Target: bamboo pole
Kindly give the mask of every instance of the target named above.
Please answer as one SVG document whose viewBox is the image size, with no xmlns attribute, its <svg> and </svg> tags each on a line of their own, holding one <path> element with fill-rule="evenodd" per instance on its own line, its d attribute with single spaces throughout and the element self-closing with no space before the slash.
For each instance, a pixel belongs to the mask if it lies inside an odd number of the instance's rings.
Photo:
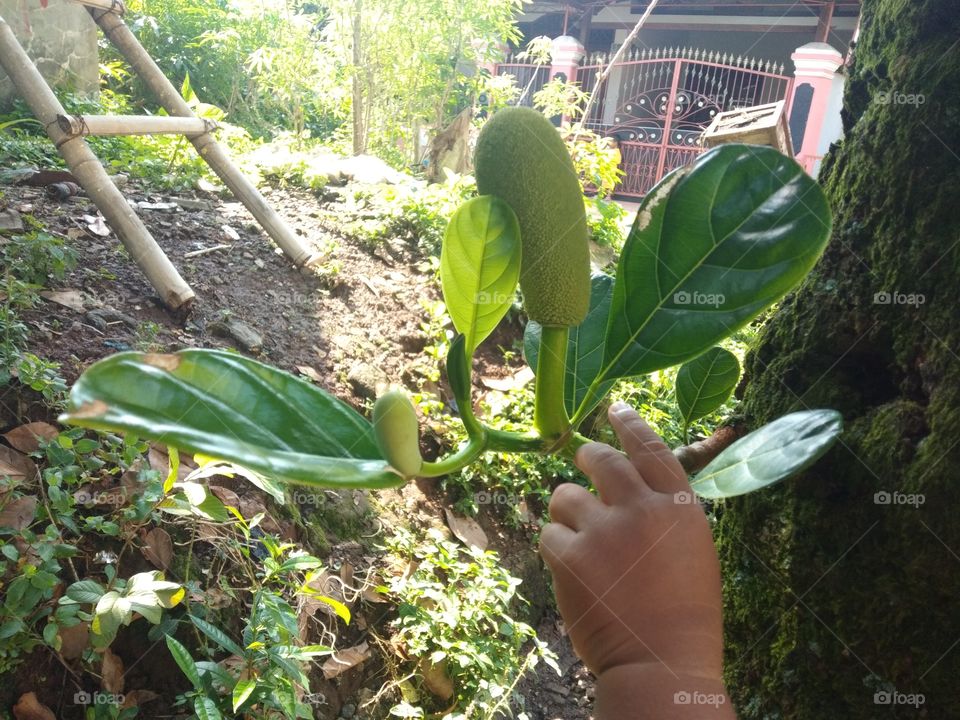
<svg viewBox="0 0 960 720">
<path fill-rule="evenodd" d="M 174 134 L 192 137 L 216 129 L 216 123 L 207 119 L 163 116 L 92 116 L 88 115 L 78 116 L 58 115 L 57 122 L 62 131 L 69 136 L 118 136 L 141 135 Z"/>
<path fill-rule="evenodd" d="M 72 1 L 90 8 L 93 8 L 109 12 L 115 13 L 120 16 L 125 15 L 126 8 L 122 0 L 72 0 Z"/>
<path fill-rule="evenodd" d="M 246 207 L 292 262 L 299 267 L 307 264 L 317 257 L 297 238 L 249 180 L 234 165 L 228 154 L 209 132 L 190 138 L 197 151 L 232 192 Z M 111 13 L 99 13 L 90 9 L 91 14 L 106 36 L 120 52 L 170 115 L 180 117 L 195 117 L 189 106 L 156 64 L 131 31 L 119 17 Z"/>
<path fill-rule="evenodd" d="M 67 114 L 57 98 L 19 43 L 9 25 L 0 16 L 0 64 L 56 146 L 80 184 L 101 211 L 109 224 L 118 235 L 131 256 L 157 291 L 165 305 L 173 310 L 182 311 L 188 309 L 194 297 L 193 292 L 155 241 L 127 201 L 111 181 L 100 162 L 82 138 L 66 136 L 57 124 L 57 116 Z"/>
</svg>

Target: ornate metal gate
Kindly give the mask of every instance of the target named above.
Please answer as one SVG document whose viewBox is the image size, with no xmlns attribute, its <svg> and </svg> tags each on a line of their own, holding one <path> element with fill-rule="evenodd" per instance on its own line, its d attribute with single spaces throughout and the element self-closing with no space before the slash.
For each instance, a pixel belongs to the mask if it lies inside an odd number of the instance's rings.
<svg viewBox="0 0 960 720">
<path fill-rule="evenodd" d="M 733 109 L 778 101 L 790 97 L 792 78 L 783 75 L 783 65 L 700 50 L 680 49 L 634 50 L 616 65 L 593 105 L 585 125 L 601 134 L 619 139 L 625 176 L 616 194 L 640 198 L 671 170 L 688 163 L 702 151 L 698 139 L 717 113 Z M 597 76 L 607 65 L 608 57 L 604 54 L 594 54 L 579 69 L 576 80 L 584 91 L 592 90 Z"/>
</svg>

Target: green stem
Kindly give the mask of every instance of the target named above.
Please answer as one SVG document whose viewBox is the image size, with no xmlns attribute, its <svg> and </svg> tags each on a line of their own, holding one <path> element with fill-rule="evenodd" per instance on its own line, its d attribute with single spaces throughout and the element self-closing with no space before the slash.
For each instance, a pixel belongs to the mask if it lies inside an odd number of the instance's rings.
<svg viewBox="0 0 960 720">
<path fill-rule="evenodd" d="M 542 330 L 536 378 L 534 426 L 541 436 L 546 439 L 556 439 L 564 435 L 570 428 L 570 422 L 564 403 L 564 387 L 569 327 L 545 327 Z"/>
<path fill-rule="evenodd" d="M 520 434 L 486 428 L 488 439 L 487 450 L 505 452 L 528 453 L 534 453 L 545 452 L 550 445 L 537 434 Z"/>
<path fill-rule="evenodd" d="M 471 436 L 468 442 L 454 454 L 435 462 L 423 462 L 420 470 L 417 474 L 418 477 L 431 478 L 450 474 L 464 468 L 478 458 L 488 448 L 488 440 L 486 432 L 481 432 L 483 434 Z"/>
</svg>

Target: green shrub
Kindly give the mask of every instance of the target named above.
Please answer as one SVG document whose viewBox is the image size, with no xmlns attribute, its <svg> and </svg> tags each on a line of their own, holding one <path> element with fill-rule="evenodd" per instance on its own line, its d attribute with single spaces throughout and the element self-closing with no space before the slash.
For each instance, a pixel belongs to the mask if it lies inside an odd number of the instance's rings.
<svg viewBox="0 0 960 720">
<path fill-rule="evenodd" d="M 516 594 L 521 581 L 507 573 L 496 552 L 463 547 L 445 539 L 439 531 L 431 529 L 422 540 L 404 528 L 387 542 L 387 547 L 402 566 L 413 562 L 412 571 L 399 574 L 388 581 L 389 593 L 398 603 L 394 642 L 399 643 L 417 675 L 433 671 L 446 674 L 453 683 L 456 701 L 455 708 L 442 714 L 445 719 L 488 719 L 503 716 L 521 700 L 514 692 L 520 678 L 542 660 L 556 669 L 555 655 L 537 638 L 533 627 L 514 619 L 518 603 L 526 602 Z M 393 713 L 414 712 L 405 717 L 421 717 L 430 706 L 417 709 L 405 702 Z"/>
</svg>

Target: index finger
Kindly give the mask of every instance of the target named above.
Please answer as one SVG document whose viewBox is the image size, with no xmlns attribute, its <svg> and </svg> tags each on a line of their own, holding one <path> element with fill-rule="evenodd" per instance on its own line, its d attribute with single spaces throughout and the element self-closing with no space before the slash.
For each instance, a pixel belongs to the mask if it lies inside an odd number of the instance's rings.
<svg viewBox="0 0 960 720">
<path fill-rule="evenodd" d="M 610 505 L 625 503 L 641 494 L 650 493 L 650 489 L 627 457 L 622 453 L 607 445 L 593 442 L 583 446 L 576 453 L 575 462 L 595 486 L 603 503 Z"/>
<path fill-rule="evenodd" d="M 610 408 L 609 418 L 614 429 L 633 466 L 650 488 L 658 492 L 670 494 L 683 491 L 691 491 L 685 472 L 679 462 L 657 433 L 626 403 L 616 403 Z"/>
</svg>

